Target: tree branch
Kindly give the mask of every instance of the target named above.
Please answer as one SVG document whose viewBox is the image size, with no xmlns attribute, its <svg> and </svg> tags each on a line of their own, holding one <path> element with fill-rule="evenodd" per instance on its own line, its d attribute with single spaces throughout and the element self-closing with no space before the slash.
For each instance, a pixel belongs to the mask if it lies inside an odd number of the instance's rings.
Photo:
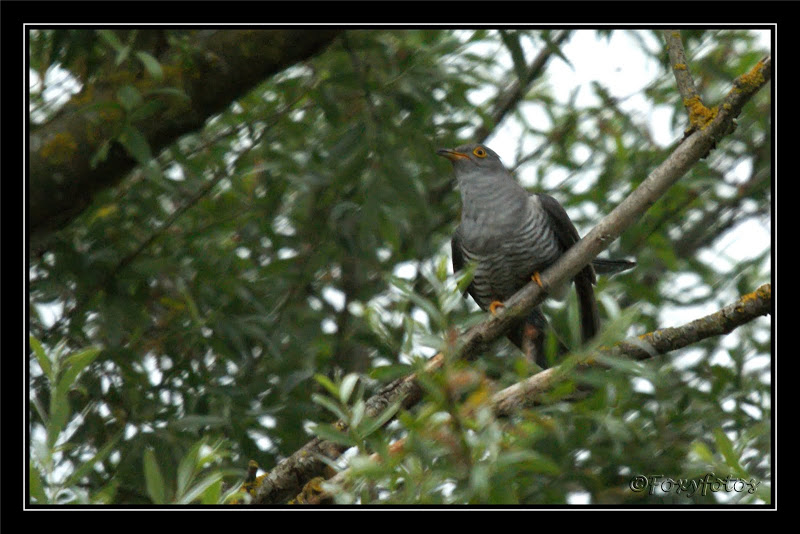
<svg viewBox="0 0 800 534">
<path fill-rule="evenodd" d="M 736 328 L 758 317 L 771 313 L 772 301 L 771 284 L 764 284 L 755 291 L 742 296 L 735 302 L 713 313 L 680 326 L 656 330 L 633 339 L 622 341 L 611 347 L 604 347 L 587 356 L 587 365 L 602 365 L 603 357 L 626 357 L 638 360 L 647 359 L 689 346 L 704 339 L 728 334 Z M 551 389 L 565 373 L 560 373 L 557 366 L 536 374 L 495 394 L 491 400 L 496 416 L 501 417 L 507 416 L 523 408 L 535 405 L 542 393 Z"/>
<path fill-rule="evenodd" d="M 688 63 L 682 42 L 680 31 L 671 29 L 665 29 L 663 33 L 666 43 L 672 69 L 677 83 L 677 87 L 684 100 L 684 103 L 693 98 L 699 98 L 699 94 L 697 90 L 693 79 L 689 71 Z M 687 108 L 687 111 L 692 111 Z"/>
</svg>

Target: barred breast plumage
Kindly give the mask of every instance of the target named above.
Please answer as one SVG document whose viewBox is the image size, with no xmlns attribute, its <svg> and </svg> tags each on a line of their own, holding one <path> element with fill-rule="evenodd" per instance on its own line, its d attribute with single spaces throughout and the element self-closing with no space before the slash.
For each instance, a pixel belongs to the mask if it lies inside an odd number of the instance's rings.
<svg viewBox="0 0 800 534">
<path fill-rule="evenodd" d="M 496 153 L 483 145 L 475 144 L 451 149 L 442 149 L 436 152 L 452 161 L 462 200 L 462 218 L 451 242 L 454 270 L 460 270 L 469 262 L 476 263 L 476 270 L 468 291 L 483 310 L 489 309 L 494 302 L 506 300 L 528 283 L 532 275 L 549 267 L 571 246 L 579 240 L 579 235 L 563 208 L 553 197 L 542 194 L 530 195 L 522 188 L 505 168 Z M 581 312 L 582 337 L 585 341 L 595 335 L 599 322 L 597 306 L 592 286 L 595 281 L 594 271 L 591 264 L 583 268 L 574 279 Z M 532 313 L 509 333 L 509 338 L 522 348 L 524 336 L 533 331 L 534 357 L 539 365 L 545 365 L 542 352 L 543 329 L 547 321 L 537 307 Z"/>
</svg>

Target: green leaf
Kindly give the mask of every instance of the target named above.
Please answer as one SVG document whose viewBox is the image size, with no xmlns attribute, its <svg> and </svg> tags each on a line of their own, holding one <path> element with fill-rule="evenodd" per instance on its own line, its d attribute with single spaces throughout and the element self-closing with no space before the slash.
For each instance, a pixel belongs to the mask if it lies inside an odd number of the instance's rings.
<svg viewBox="0 0 800 534">
<path fill-rule="evenodd" d="M 457 285 L 459 293 L 463 294 L 467 289 L 472 281 L 477 265 L 475 262 L 469 262 L 463 270 L 460 275 L 457 276 Z"/>
<path fill-rule="evenodd" d="M 723 456 L 728 467 L 736 470 L 738 475 L 742 470 L 738 456 L 735 452 L 733 444 L 721 428 L 716 428 L 714 431 L 714 436 L 717 447 Z"/>
<path fill-rule="evenodd" d="M 205 427 L 216 428 L 223 427 L 230 424 L 230 419 L 222 415 L 218 416 L 208 415 L 192 415 L 186 416 L 169 423 L 169 427 L 175 430 L 188 431 L 197 431 Z"/>
<path fill-rule="evenodd" d="M 218 478 L 220 479 L 209 485 L 206 491 L 202 493 L 201 499 L 200 503 L 206 505 L 215 504 L 220 504 L 222 497 L 222 477 Z"/>
<path fill-rule="evenodd" d="M 314 379 L 328 391 L 332 395 L 338 398 L 340 395 L 338 386 L 326 376 L 319 374 L 314 375 Z"/>
<path fill-rule="evenodd" d="M 550 38 L 550 32 L 544 34 L 543 37 L 546 44 L 546 48 L 552 53 L 557 56 L 561 59 L 570 67 L 574 69 L 574 67 L 569 60 L 564 54 L 561 49 L 559 45 L 555 44 Z"/>
<path fill-rule="evenodd" d="M 163 71 L 160 64 L 157 59 L 148 53 L 143 51 L 139 51 L 134 55 L 141 61 L 149 75 L 157 82 L 161 82 L 163 79 Z"/>
<path fill-rule="evenodd" d="M 106 160 L 111 145 L 110 140 L 105 140 L 100 146 L 93 154 L 90 159 L 90 168 L 94 170 L 97 166 L 97 164 Z"/>
<path fill-rule="evenodd" d="M 365 411 L 366 406 L 363 399 L 359 399 L 353 406 L 352 410 L 352 414 L 349 423 L 351 427 L 355 428 L 359 426 L 363 418 Z"/>
<path fill-rule="evenodd" d="M 130 45 L 126 45 L 119 50 L 117 55 L 115 59 L 115 66 L 119 66 L 128 59 L 131 49 Z"/>
<path fill-rule="evenodd" d="M 31 500 L 37 504 L 42 504 L 49 503 L 44 489 L 44 483 L 32 460 L 29 464 L 29 488 Z"/>
<path fill-rule="evenodd" d="M 104 41 L 110 46 L 118 53 L 120 53 L 124 47 L 124 46 L 113 31 L 109 30 L 98 30 L 97 33 L 103 41 Z"/>
<path fill-rule="evenodd" d="M 522 48 L 519 40 L 519 36 L 518 32 L 501 30 L 499 32 L 503 42 L 508 49 L 511 55 L 516 75 L 519 81 L 523 83 L 527 76 L 527 66 Z"/>
<path fill-rule="evenodd" d="M 401 407 L 403 399 L 399 399 L 385 409 L 381 414 L 374 418 L 369 417 L 365 419 L 364 423 L 360 429 L 362 437 L 367 437 L 383 426 L 387 422 L 394 417 Z"/>
<path fill-rule="evenodd" d="M 147 118 L 163 110 L 168 106 L 162 100 L 150 100 L 136 108 L 130 113 L 129 120 L 132 122 L 136 122 Z"/>
<path fill-rule="evenodd" d="M 322 439 L 343 445 L 348 447 L 352 447 L 357 445 L 354 439 L 348 435 L 336 429 L 334 426 L 325 424 L 317 424 L 313 426 L 312 430 L 316 435 Z"/>
<path fill-rule="evenodd" d="M 122 433 L 118 433 L 91 458 L 78 467 L 63 484 L 66 487 L 74 486 L 79 483 L 81 479 L 85 476 L 92 470 L 98 462 L 102 462 L 114 449 L 122 435 Z"/>
<path fill-rule="evenodd" d="M 349 373 L 351 374 L 346 375 L 342 381 L 341 385 L 339 389 L 339 399 L 343 404 L 347 404 L 349 400 L 353 390 L 359 378 L 358 374 L 354 373 Z"/>
<path fill-rule="evenodd" d="M 407 281 L 397 277 L 392 276 L 391 281 L 392 285 L 399 289 L 404 296 L 415 304 L 427 314 L 432 322 L 442 328 L 446 325 L 446 319 L 435 304 L 416 293 Z"/>
<path fill-rule="evenodd" d="M 136 127 L 129 124 L 124 126 L 121 134 L 118 139 L 120 143 L 124 146 L 128 153 L 141 165 L 146 165 L 152 159 L 152 155 L 150 147 L 146 139 Z"/>
<path fill-rule="evenodd" d="M 397 364 L 399 365 L 386 365 L 375 367 L 369 371 L 368 376 L 371 378 L 380 382 L 387 383 L 400 377 L 408 375 L 412 372 L 411 367 L 408 365 Z"/>
<path fill-rule="evenodd" d="M 53 372 L 51 362 L 47 355 L 43 349 L 40 342 L 32 334 L 29 338 L 29 344 L 34 353 L 41 368 L 52 384 L 55 383 L 55 377 L 53 376 Z"/>
<path fill-rule="evenodd" d="M 210 488 L 215 484 L 221 482 L 222 478 L 222 474 L 217 472 L 208 475 L 202 479 L 195 485 L 188 490 L 185 495 L 181 496 L 178 501 L 181 504 L 190 504 L 206 492 L 206 490 Z M 216 495 L 218 496 L 219 492 L 218 490 Z"/>
<path fill-rule="evenodd" d="M 177 478 L 177 484 L 176 495 L 179 500 L 191 482 L 195 475 L 198 469 L 197 460 L 200 448 L 206 443 L 206 439 L 201 439 L 192 446 L 182 458 L 178 465 Z"/>
<path fill-rule="evenodd" d="M 338 418 L 343 421 L 348 421 L 349 417 L 347 413 L 344 412 L 341 407 L 328 397 L 322 395 L 316 394 L 312 394 L 312 401 L 322 406 L 332 413 Z"/>
<path fill-rule="evenodd" d="M 90 347 L 72 354 L 64 360 L 63 367 L 63 373 L 58 383 L 60 387 L 64 387 L 66 391 L 73 385 L 78 375 L 89 365 L 95 360 L 102 350 L 98 347 Z"/>
<path fill-rule="evenodd" d="M 142 96 L 136 88 L 130 85 L 123 85 L 117 92 L 117 100 L 126 111 L 129 112 L 141 106 L 143 102 Z"/>
<path fill-rule="evenodd" d="M 190 101 L 190 97 L 183 91 L 177 88 L 171 87 L 166 87 L 160 88 L 144 92 L 144 96 L 148 96 L 159 95 L 175 97 L 181 100 L 186 101 Z"/>
<path fill-rule="evenodd" d="M 145 450 L 143 461 L 146 486 L 149 497 L 154 504 L 163 504 L 166 502 L 164 481 L 156 460 L 153 450 L 149 448 Z"/>
<path fill-rule="evenodd" d="M 64 388 L 64 383 L 62 379 L 57 386 L 51 389 L 50 408 L 50 416 L 47 426 L 47 447 L 52 450 L 60 434 L 63 430 L 66 424 L 70 414 L 70 408 L 67 397 L 68 388 L 70 384 L 67 384 L 67 389 Z"/>
</svg>

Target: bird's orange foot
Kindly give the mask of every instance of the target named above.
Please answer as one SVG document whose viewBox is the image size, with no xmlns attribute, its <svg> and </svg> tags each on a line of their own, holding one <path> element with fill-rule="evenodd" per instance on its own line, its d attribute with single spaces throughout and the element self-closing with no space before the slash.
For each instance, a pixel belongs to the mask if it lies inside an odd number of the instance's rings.
<svg viewBox="0 0 800 534">
<path fill-rule="evenodd" d="M 532 276 L 531 279 L 536 282 L 539 287 L 543 288 L 543 284 L 540 277 L 540 273 L 539 272 L 535 272 Z"/>
<path fill-rule="evenodd" d="M 489 307 L 489 311 L 490 311 L 492 315 L 496 315 L 497 308 L 504 307 L 503 303 L 499 301 L 492 301 Z"/>
</svg>

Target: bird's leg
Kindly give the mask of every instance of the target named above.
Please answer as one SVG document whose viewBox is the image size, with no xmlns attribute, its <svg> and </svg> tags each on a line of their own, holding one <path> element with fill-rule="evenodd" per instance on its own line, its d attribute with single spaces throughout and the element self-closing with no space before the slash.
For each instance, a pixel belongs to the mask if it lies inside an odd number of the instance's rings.
<svg viewBox="0 0 800 534">
<path fill-rule="evenodd" d="M 490 304 L 489 309 L 492 315 L 496 315 L 497 309 L 497 308 L 504 307 L 504 305 L 501 301 L 497 300 L 493 300 Z"/>
<path fill-rule="evenodd" d="M 539 287 L 543 288 L 544 290 L 543 284 L 540 277 L 540 273 L 537 271 L 531 276 L 531 280 L 535 281 Z"/>
<path fill-rule="evenodd" d="M 536 342 L 541 332 L 533 324 L 528 323 L 524 326 L 522 338 L 522 346 L 521 348 L 527 360 L 533 363 L 537 362 L 543 355 L 539 354 L 542 344 Z"/>
</svg>

